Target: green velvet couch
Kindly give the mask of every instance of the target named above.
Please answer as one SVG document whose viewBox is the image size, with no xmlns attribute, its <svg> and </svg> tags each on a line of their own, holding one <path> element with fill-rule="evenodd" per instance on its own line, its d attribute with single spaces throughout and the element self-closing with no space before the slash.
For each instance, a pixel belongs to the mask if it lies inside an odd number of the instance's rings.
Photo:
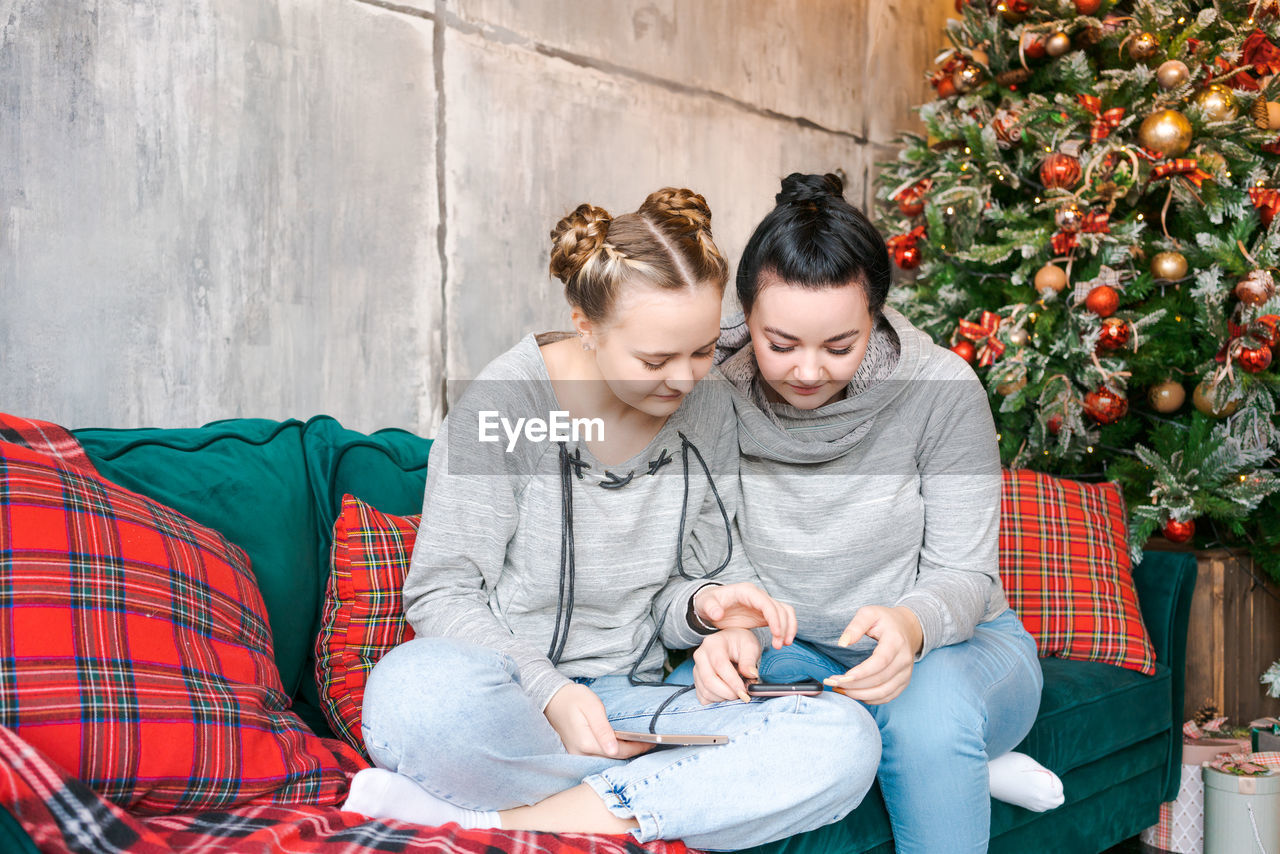
<svg viewBox="0 0 1280 854">
<path fill-rule="evenodd" d="M 346 492 L 392 514 L 419 512 L 430 442 L 401 430 L 384 430 L 367 435 L 344 429 L 335 420 L 321 415 L 306 422 L 235 419 L 190 429 L 86 429 L 75 431 L 102 476 L 154 498 L 221 532 L 248 552 L 267 607 L 275 644 L 275 657 L 286 689 L 294 691 L 296 712 L 320 734 L 330 734 L 319 709 L 312 651 L 328 573 L 330 532 Z M 1191 554 L 1149 552 L 1134 572 L 1141 608 L 1158 656 L 1158 673 L 1150 677 L 1107 665 L 1044 659 L 1045 686 L 1038 721 L 1020 748 L 1060 774 L 1065 786 L 1066 805 L 1039 815 L 998 802 L 993 805 L 991 852 L 1086 854 L 1101 851 L 1155 823 L 1159 804 L 1175 796 L 1179 780 L 1185 639 L 1196 564 Z M 893 850 L 887 815 L 878 789 L 874 787 L 862 805 L 841 823 L 755 849 L 768 854 L 886 854 Z M 11 816 L 0 810 L 0 850 L 36 851 Z"/>
</svg>

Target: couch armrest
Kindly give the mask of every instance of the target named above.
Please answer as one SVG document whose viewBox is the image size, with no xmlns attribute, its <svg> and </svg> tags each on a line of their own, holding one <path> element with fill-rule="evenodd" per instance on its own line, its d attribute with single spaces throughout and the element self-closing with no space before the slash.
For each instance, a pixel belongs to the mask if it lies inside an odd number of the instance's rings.
<svg viewBox="0 0 1280 854">
<path fill-rule="evenodd" d="M 1171 739 L 1163 801 L 1176 798 L 1180 783 L 1181 769 L 1181 728 L 1183 724 L 1187 634 L 1192 597 L 1197 573 L 1196 559 L 1192 553 L 1145 551 L 1142 562 L 1132 571 L 1143 620 L 1159 662 L 1170 668 L 1172 693 Z"/>
</svg>

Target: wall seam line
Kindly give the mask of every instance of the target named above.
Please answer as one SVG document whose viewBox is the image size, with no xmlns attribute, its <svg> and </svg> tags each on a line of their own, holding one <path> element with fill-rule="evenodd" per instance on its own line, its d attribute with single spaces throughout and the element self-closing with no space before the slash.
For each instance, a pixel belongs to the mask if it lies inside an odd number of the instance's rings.
<svg viewBox="0 0 1280 854">
<path fill-rule="evenodd" d="M 435 13 L 379 0 L 354 0 L 361 3 L 434 20 L 438 26 L 444 26 L 465 34 L 480 36 L 498 43 L 514 46 L 577 66 L 604 72 L 663 89 L 678 94 L 703 97 L 725 104 L 754 115 L 849 139 L 861 144 L 867 144 L 867 135 L 828 127 L 802 116 L 795 116 L 755 105 L 714 89 L 686 84 L 675 80 L 558 48 L 536 41 L 505 28 L 467 21 L 447 9 L 442 0 L 437 0 Z"/>
</svg>

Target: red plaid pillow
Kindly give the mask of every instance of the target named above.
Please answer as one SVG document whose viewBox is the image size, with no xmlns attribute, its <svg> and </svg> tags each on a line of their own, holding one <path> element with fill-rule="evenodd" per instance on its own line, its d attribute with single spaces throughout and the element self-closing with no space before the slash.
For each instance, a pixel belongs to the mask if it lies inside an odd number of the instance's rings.
<svg viewBox="0 0 1280 854">
<path fill-rule="evenodd" d="M 144 813 L 223 808 L 250 802 L 337 804 L 346 794 L 346 773 L 363 763 L 345 744 L 317 739 L 291 711 L 273 662 L 263 602 L 243 552 L 220 535 L 161 505 L 26 447 L 0 441 L 0 663 L 0 721 L 115 804 Z"/>
<path fill-rule="evenodd" d="M 1142 621 L 1133 584 L 1127 542 L 1127 518 L 1122 492 L 1116 483 L 1085 484 L 1024 470 L 1004 471 L 998 567 L 1011 605 L 1035 640 L 1040 655 L 1110 663 L 1147 674 L 1154 673 L 1155 656 Z"/>
<path fill-rule="evenodd" d="M 347 493 L 333 531 L 332 566 L 316 650 L 317 672 L 323 711 L 332 729 L 349 743 L 364 752 L 361 730 L 361 707 L 368 674 L 378 660 L 392 648 L 415 637 L 403 614 L 402 588 L 410 564 L 420 516 L 399 517 L 385 514 Z"/>
</svg>

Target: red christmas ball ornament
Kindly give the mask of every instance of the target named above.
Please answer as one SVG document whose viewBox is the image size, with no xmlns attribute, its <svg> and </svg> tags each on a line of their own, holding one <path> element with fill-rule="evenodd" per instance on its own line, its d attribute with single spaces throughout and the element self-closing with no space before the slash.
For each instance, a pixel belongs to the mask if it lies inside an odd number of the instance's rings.
<svg viewBox="0 0 1280 854">
<path fill-rule="evenodd" d="M 973 362 L 976 356 L 976 351 L 974 345 L 970 341 L 962 340 L 951 346 L 951 350 L 969 363 Z"/>
<path fill-rule="evenodd" d="M 924 199 L 928 186 L 928 181 L 921 181 L 905 189 L 897 195 L 896 200 L 901 212 L 908 217 L 914 217 L 923 212 L 925 203 Z"/>
<path fill-rule="evenodd" d="M 942 77 L 936 81 L 935 86 L 938 98 L 946 98 L 957 94 L 957 89 L 950 75 Z"/>
<path fill-rule="evenodd" d="M 912 270 L 920 265 L 922 258 L 922 253 L 918 246 L 913 243 L 903 245 L 895 246 L 893 251 L 895 263 L 903 270 Z"/>
<path fill-rule="evenodd" d="M 1072 189 L 1080 180 L 1082 173 L 1080 162 L 1077 158 L 1060 152 L 1055 152 L 1046 156 L 1042 162 L 1040 169 L 1040 174 L 1042 182 L 1047 189 L 1059 188 Z"/>
<path fill-rule="evenodd" d="M 1267 369 L 1272 361 L 1272 349 L 1266 344 L 1261 344 L 1257 347 L 1250 349 L 1241 348 L 1236 355 L 1236 361 L 1245 372 L 1252 373 L 1257 373 Z"/>
<path fill-rule="evenodd" d="M 1195 527 L 1194 520 L 1180 521 L 1170 519 L 1163 528 L 1163 533 L 1166 539 L 1175 543 L 1184 543 L 1190 541 L 1194 535 L 1195 531 Z"/>
<path fill-rule="evenodd" d="M 1084 412 L 1100 424 L 1110 424 L 1116 422 L 1128 412 L 1128 401 L 1124 396 L 1105 386 L 1101 386 L 1085 395 L 1083 406 Z"/>
<path fill-rule="evenodd" d="M 1024 32 L 1021 41 L 1021 45 L 1022 51 L 1026 58 L 1031 59 L 1041 59 L 1047 56 L 1047 47 L 1046 38 L 1040 34 L 1029 32 Z"/>
<path fill-rule="evenodd" d="M 1061 430 L 1064 420 L 1062 413 L 1054 413 L 1047 418 L 1046 423 L 1046 428 L 1049 433 L 1056 436 Z"/>
<path fill-rule="evenodd" d="M 1099 317 L 1107 318 L 1115 313 L 1119 305 L 1119 296 L 1115 289 L 1107 285 L 1098 285 L 1091 290 L 1085 300 L 1086 308 Z"/>
<path fill-rule="evenodd" d="M 1127 345 L 1131 337 L 1131 328 L 1125 320 L 1113 317 L 1104 318 L 1097 348 L 1102 351 L 1116 351 Z"/>
<path fill-rule="evenodd" d="M 1252 334 L 1261 341 L 1273 349 L 1280 345 L 1280 315 L 1265 315 L 1256 319 Z"/>
<path fill-rule="evenodd" d="M 1075 4 L 1078 14 L 1091 16 L 1096 14 L 1100 9 L 1103 4 L 1103 0 L 1075 0 Z"/>
</svg>

